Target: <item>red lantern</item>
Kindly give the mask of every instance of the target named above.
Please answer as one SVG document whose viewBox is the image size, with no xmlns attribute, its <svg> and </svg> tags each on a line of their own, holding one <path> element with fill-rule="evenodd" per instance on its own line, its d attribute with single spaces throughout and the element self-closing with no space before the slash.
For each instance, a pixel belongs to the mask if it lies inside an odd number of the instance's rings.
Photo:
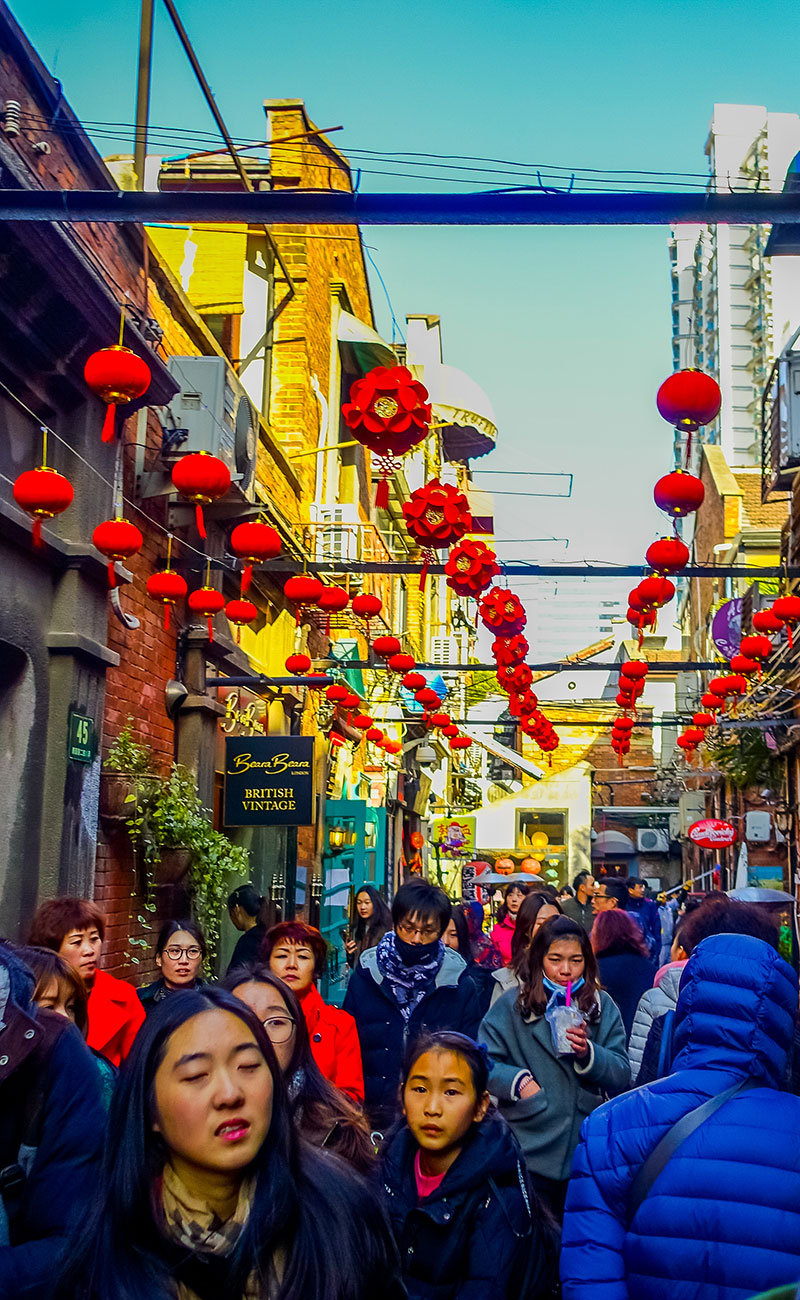
<svg viewBox="0 0 800 1300">
<path fill-rule="evenodd" d="M 348 689 L 342 701 L 342 707 L 350 710 L 361 707 L 361 700 L 359 696 L 356 692 L 349 690 Z"/>
<path fill-rule="evenodd" d="M 295 606 L 296 622 L 300 623 L 301 611 L 303 607 L 316 605 L 323 590 L 323 583 L 315 577 L 304 573 L 295 575 L 288 579 L 284 585 L 284 594 L 287 600 Z"/>
<path fill-rule="evenodd" d="M 759 662 L 749 658 L 742 654 L 737 654 L 732 657 L 730 661 L 730 666 L 733 673 L 748 676 L 760 672 L 761 666 Z"/>
<path fill-rule="evenodd" d="M 697 747 L 697 742 L 685 733 L 677 737 L 677 742 L 678 747 L 685 751 L 688 760 L 691 761 Z"/>
<path fill-rule="evenodd" d="M 701 700 L 702 707 L 712 713 L 716 713 L 720 706 L 720 698 L 717 694 L 710 692 L 702 693 Z"/>
<path fill-rule="evenodd" d="M 615 701 L 619 708 L 630 709 L 634 707 L 634 701 L 632 696 L 626 693 L 619 692 L 615 698 Z"/>
<path fill-rule="evenodd" d="M 313 690 L 318 690 L 322 689 L 322 681 L 314 679 L 324 679 L 329 675 L 326 673 L 321 671 L 317 671 L 308 674 L 306 682 L 307 687 Z"/>
<path fill-rule="evenodd" d="M 728 677 L 717 676 L 711 679 L 708 684 L 709 694 L 723 700 L 728 693 Z"/>
<path fill-rule="evenodd" d="M 417 690 L 414 697 L 417 703 L 423 706 L 426 710 L 440 702 L 440 698 L 437 692 L 430 687 L 425 686 Z"/>
<path fill-rule="evenodd" d="M 303 675 L 307 673 L 311 667 L 311 658 L 306 653 L 298 652 L 288 656 L 285 662 L 285 668 L 290 675 Z"/>
<path fill-rule="evenodd" d="M 439 711 L 431 714 L 429 720 L 430 724 L 434 727 L 441 729 L 449 726 L 451 722 L 450 716 L 448 713 Z"/>
<path fill-rule="evenodd" d="M 510 638 L 521 632 L 527 621 L 525 611 L 519 599 L 514 593 L 499 587 L 493 587 L 481 600 L 479 606 L 479 615 L 485 626 L 499 638 Z"/>
<path fill-rule="evenodd" d="M 762 635 L 749 635 L 742 638 L 740 645 L 740 653 L 749 659 L 762 660 L 769 658 L 773 650 L 773 645 L 769 637 Z"/>
<path fill-rule="evenodd" d="M 457 725 L 453 723 L 451 723 L 441 729 L 443 736 L 449 739 L 459 734 L 459 729 Z"/>
<path fill-rule="evenodd" d="M 387 660 L 387 665 L 393 672 L 407 673 L 415 667 L 415 660 L 413 656 L 403 653 L 393 655 Z"/>
<path fill-rule="evenodd" d="M 771 609 L 762 609 L 753 614 L 752 620 L 753 626 L 756 632 L 762 634 L 774 634 L 783 630 L 783 623 L 775 615 Z"/>
<path fill-rule="evenodd" d="M 326 698 L 335 705 L 342 704 L 347 698 L 349 694 L 349 689 L 340 682 L 335 682 L 326 689 Z"/>
<path fill-rule="evenodd" d="M 204 586 L 189 593 L 187 600 L 188 607 L 193 612 L 207 618 L 207 625 L 209 641 L 213 641 L 213 631 L 212 618 L 225 607 L 225 599 L 221 592 L 211 586 Z"/>
<path fill-rule="evenodd" d="M 446 584 L 459 596 L 476 598 L 487 588 L 501 571 L 495 552 L 482 542 L 472 538 L 464 538 L 453 547 L 445 565 Z"/>
<path fill-rule="evenodd" d="M 449 746 L 452 751 L 460 751 L 468 749 L 472 744 L 472 739 L 464 735 L 457 735 L 449 739 Z"/>
<path fill-rule="evenodd" d="M 721 394 L 719 386 L 712 377 L 699 370 L 690 368 L 674 372 L 659 387 L 656 398 L 657 410 L 667 422 L 681 429 L 691 432 L 713 420 L 719 412 L 721 405 Z"/>
<path fill-rule="evenodd" d="M 498 666 L 497 679 L 500 686 L 505 692 L 520 694 L 531 687 L 533 679 L 533 673 L 528 665 L 523 663 L 507 666 Z"/>
<path fill-rule="evenodd" d="M 378 656 L 387 660 L 399 653 L 401 650 L 401 641 L 396 637 L 391 635 L 379 636 L 374 640 L 372 648 Z"/>
<path fill-rule="evenodd" d="M 361 379 L 355 381 L 350 388 L 350 402 L 342 405 L 342 416 L 356 439 L 376 455 L 381 477 L 376 496 L 376 507 L 385 509 L 389 503 L 388 479 L 399 467 L 399 458 L 426 438 L 431 419 L 431 409 L 426 388 L 414 378 L 405 366 L 387 367 L 376 367 Z"/>
<path fill-rule="evenodd" d="M 108 405 L 102 432 L 102 441 L 107 442 L 113 441 L 114 429 L 115 407 L 129 402 L 143 395 L 151 383 L 151 372 L 146 362 L 125 346 L 113 345 L 93 353 L 85 363 L 84 376 L 87 385 Z"/>
<path fill-rule="evenodd" d="M 231 485 L 230 473 L 223 461 L 207 452 L 201 451 L 183 456 L 174 466 L 172 472 L 172 482 L 176 490 L 189 501 L 195 504 L 197 529 L 201 538 L 206 539 L 206 532 L 202 507 L 226 495 Z"/>
<path fill-rule="evenodd" d="M 633 729 L 634 723 L 632 719 L 625 717 L 620 717 L 615 720 L 614 724 L 614 728 L 623 732 L 629 732 Z"/>
<path fill-rule="evenodd" d="M 694 727 L 704 729 L 714 725 L 716 720 L 714 716 L 708 712 L 698 712 L 693 715 L 692 722 Z"/>
<path fill-rule="evenodd" d="M 746 677 L 740 673 L 736 673 L 725 679 L 727 684 L 726 694 L 729 695 L 739 696 L 745 694 L 748 688 L 748 682 Z"/>
<path fill-rule="evenodd" d="M 411 671 L 405 674 L 401 680 L 401 684 L 407 691 L 414 692 L 425 686 L 426 680 L 424 676 L 418 672 Z"/>
<path fill-rule="evenodd" d="M 228 620 L 237 627 L 237 643 L 240 639 L 241 627 L 254 622 L 258 616 L 258 610 L 254 603 L 248 600 L 239 598 L 228 601 L 225 607 L 225 614 Z"/>
<path fill-rule="evenodd" d="M 116 585 L 115 562 L 125 560 L 136 554 L 142 547 L 144 540 L 142 533 L 137 527 L 124 518 L 117 517 L 100 523 L 94 530 L 92 540 L 95 547 L 109 559 L 108 568 L 108 585 L 113 589 Z"/>
<path fill-rule="evenodd" d="M 161 600 L 165 607 L 164 620 L 165 631 L 170 629 L 170 606 L 175 604 L 187 595 L 188 585 L 186 581 L 180 574 L 169 568 L 151 575 L 146 584 L 147 593 L 152 599 Z"/>
<path fill-rule="evenodd" d="M 676 573 L 685 568 L 689 561 L 690 555 L 689 549 L 681 539 L 675 536 L 660 538 L 653 542 L 647 550 L 645 558 L 647 563 L 655 572 L 663 575 Z"/>
<path fill-rule="evenodd" d="M 529 645 L 527 639 L 521 635 L 515 635 L 510 637 L 500 637 L 494 640 L 492 646 L 492 654 L 499 666 L 511 666 L 523 662 L 529 651 Z"/>
<path fill-rule="evenodd" d="M 376 596 L 370 593 L 361 593 L 352 599 L 352 607 L 353 613 L 357 616 L 365 619 L 367 630 L 367 636 L 369 636 L 369 627 L 371 619 L 379 614 L 382 609 L 382 601 Z"/>
<path fill-rule="evenodd" d="M 242 572 L 241 595 L 245 595 L 251 585 L 253 565 L 276 557 L 281 552 L 281 540 L 277 530 L 259 521 L 245 521 L 234 528 L 230 537 L 231 550 L 240 559 L 245 560 L 245 566 Z"/>
<path fill-rule="evenodd" d="M 74 499 L 74 490 L 68 479 L 50 467 L 44 465 L 24 472 L 18 476 L 13 485 L 13 495 L 17 505 L 33 517 L 33 542 L 35 547 L 42 547 L 41 529 L 43 520 L 52 518 L 66 510 Z"/>
<path fill-rule="evenodd" d="M 374 720 L 370 715 L 363 713 L 359 713 L 352 717 L 352 725 L 361 730 L 367 730 L 373 726 Z"/>
<path fill-rule="evenodd" d="M 654 490 L 654 499 L 658 508 L 675 518 L 683 517 L 695 511 L 701 506 L 704 499 L 704 486 L 700 479 L 681 470 L 676 470 L 660 479 L 656 484 Z"/>
<path fill-rule="evenodd" d="M 449 547 L 472 529 L 472 520 L 466 496 L 455 487 L 435 479 L 413 492 L 402 508 L 407 530 L 419 546 L 423 548 L 424 562 L 420 578 L 420 589 L 424 589 L 428 568 L 435 550 Z"/>
<path fill-rule="evenodd" d="M 689 727 L 684 730 L 683 735 L 684 740 L 695 746 L 703 743 L 705 737 L 703 729 L 699 727 Z"/>
<path fill-rule="evenodd" d="M 675 586 L 667 577 L 655 575 L 644 579 L 638 584 L 638 593 L 644 606 L 653 609 L 658 609 L 673 599 L 675 594 Z"/>
<path fill-rule="evenodd" d="M 622 663 L 620 670 L 621 676 L 635 681 L 637 680 L 642 681 L 648 674 L 648 665 L 645 661 L 639 660 L 629 660 Z"/>
<path fill-rule="evenodd" d="M 366 739 L 375 744 L 379 744 L 383 739 L 383 731 L 376 727 L 370 727 L 366 732 Z"/>
<path fill-rule="evenodd" d="M 346 589 L 337 585 L 328 587 L 324 587 L 316 603 L 320 609 L 326 612 L 325 635 L 329 637 L 331 629 L 331 613 L 344 611 L 350 600 L 349 594 Z"/>
<path fill-rule="evenodd" d="M 788 637 L 789 647 L 793 649 L 793 626 L 800 621 L 800 597 L 792 594 L 780 597 L 773 602 L 772 611 L 775 617 L 782 624 L 786 626 Z"/>
</svg>

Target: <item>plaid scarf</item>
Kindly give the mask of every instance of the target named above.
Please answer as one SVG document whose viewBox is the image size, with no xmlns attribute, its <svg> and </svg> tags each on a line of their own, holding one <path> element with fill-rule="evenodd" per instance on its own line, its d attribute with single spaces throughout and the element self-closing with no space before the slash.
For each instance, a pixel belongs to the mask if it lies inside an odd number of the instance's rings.
<svg viewBox="0 0 800 1300">
<path fill-rule="evenodd" d="M 444 959 L 444 945 L 441 940 L 431 946 L 434 950 L 425 956 L 419 963 L 412 965 L 404 963 L 398 950 L 395 932 L 390 930 L 380 941 L 376 949 L 377 966 L 388 984 L 404 1020 L 408 1021 L 415 1008 L 422 1000 L 438 974 Z"/>
<path fill-rule="evenodd" d="M 253 1187 L 251 1180 L 242 1183 L 236 1208 L 232 1216 L 224 1221 L 205 1203 L 191 1193 L 168 1162 L 164 1168 L 161 1186 L 161 1203 L 163 1211 L 163 1230 L 169 1239 L 196 1255 L 226 1256 L 232 1252 L 248 1219 L 252 1205 Z M 252 1275 L 241 1300 L 264 1300 L 264 1293 Z M 177 1285 L 177 1300 L 196 1300 L 196 1294 L 186 1283 L 179 1281 Z"/>
</svg>

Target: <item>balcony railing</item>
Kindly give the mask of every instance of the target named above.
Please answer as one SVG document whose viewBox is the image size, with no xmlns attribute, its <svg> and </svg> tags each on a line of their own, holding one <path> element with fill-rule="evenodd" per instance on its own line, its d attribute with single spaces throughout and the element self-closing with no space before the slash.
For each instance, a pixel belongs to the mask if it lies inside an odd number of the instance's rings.
<svg viewBox="0 0 800 1300">
<path fill-rule="evenodd" d="M 789 489 L 800 466 L 800 352 L 791 351 L 800 334 L 800 328 L 792 337 L 770 371 L 761 399 L 762 499 L 767 502 L 773 492 Z"/>
</svg>

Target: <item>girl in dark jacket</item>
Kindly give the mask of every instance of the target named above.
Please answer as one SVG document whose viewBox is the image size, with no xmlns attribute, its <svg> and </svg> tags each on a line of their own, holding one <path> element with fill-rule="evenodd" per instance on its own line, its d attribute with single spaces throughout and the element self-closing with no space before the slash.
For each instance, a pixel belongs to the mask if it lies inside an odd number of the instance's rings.
<svg viewBox="0 0 800 1300">
<path fill-rule="evenodd" d="M 616 908 L 599 913 L 595 919 L 591 934 L 591 945 L 597 959 L 600 982 L 619 1009 L 629 1039 L 640 998 L 653 984 L 654 972 L 647 945 L 640 926 L 625 911 Z"/>
<path fill-rule="evenodd" d="M 482 1017 L 488 1009 L 495 986 L 493 976 L 496 967 L 481 965 L 474 958 L 469 922 L 469 910 L 467 906 L 461 905 L 453 908 L 451 918 L 443 936 L 443 941 L 446 946 L 459 953 L 467 964 L 467 975 L 474 985 Z M 498 949 L 497 958 L 500 969 L 504 969 L 501 956 Z"/>
<path fill-rule="evenodd" d="M 294 1300 L 372 1300 L 376 1296 L 399 1300 L 403 1297 L 396 1251 L 386 1218 L 367 1185 L 341 1161 L 300 1141 L 291 1122 L 285 1086 L 268 1036 L 258 1017 L 241 1001 L 220 990 L 204 988 L 169 997 L 155 1009 L 139 1033 L 112 1102 L 103 1173 L 95 1205 L 55 1294 L 74 1300 Z"/>
<path fill-rule="evenodd" d="M 552 1229 L 531 1191 L 520 1150 L 504 1121 L 489 1107 L 487 1054 L 473 1040 L 449 1030 L 417 1039 L 406 1059 L 403 1082 L 403 1111 L 406 1123 L 390 1137 L 382 1154 L 382 1168 L 389 1213 L 400 1250 L 404 1279 L 410 1300 L 531 1300 L 548 1294 L 556 1276 Z"/>
<path fill-rule="evenodd" d="M 356 894 L 355 903 L 358 919 L 351 938 L 344 942 L 348 965 L 354 968 L 363 952 L 376 946 L 387 932 L 392 929 L 392 919 L 389 907 L 375 888 L 369 885 L 362 885 Z"/>
</svg>

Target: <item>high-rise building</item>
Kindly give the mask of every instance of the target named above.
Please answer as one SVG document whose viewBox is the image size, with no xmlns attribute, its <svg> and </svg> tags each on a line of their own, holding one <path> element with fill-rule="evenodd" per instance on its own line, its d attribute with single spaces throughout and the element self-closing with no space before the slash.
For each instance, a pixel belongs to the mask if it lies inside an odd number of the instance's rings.
<svg viewBox="0 0 800 1300">
<path fill-rule="evenodd" d="M 672 282 L 672 337 L 674 369 L 695 365 L 717 377 L 723 400 L 719 418 L 700 433 L 703 440 L 721 445 L 728 464 L 740 466 L 760 464 L 761 397 L 773 361 L 800 320 L 800 257 L 790 256 L 771 261 L 763 256 L 770 227 L 761 225 L 687 225 L 673 226 L 669 245 Z M 715 104 L 705 150 L 709 167 L 708 191 L 722 193 L 741 190 L 781 191 L 788 166 L 800 147 L 800 117 L 794 113 L 768 112 L 764 106 Z"/>
</svg>

